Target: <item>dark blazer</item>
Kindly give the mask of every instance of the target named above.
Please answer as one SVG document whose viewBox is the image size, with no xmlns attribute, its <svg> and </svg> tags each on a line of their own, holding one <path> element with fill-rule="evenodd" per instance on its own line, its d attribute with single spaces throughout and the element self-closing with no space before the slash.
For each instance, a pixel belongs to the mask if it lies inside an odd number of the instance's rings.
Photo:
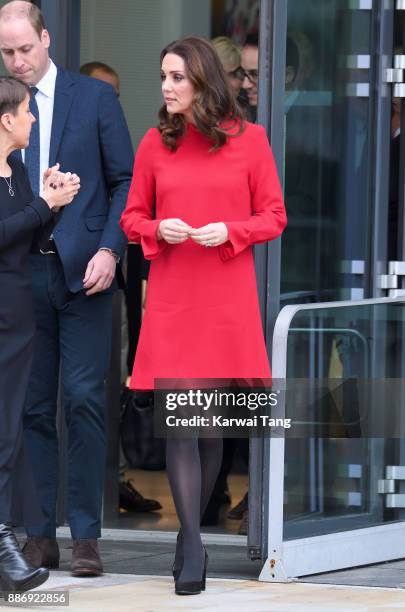
<svg viewBox="0 0 405 612">
<path fill-rule="evenodd" d="M 72 292 L 83 290 L 83 279 L 87 264 L 100 247 L 112 248 L 121 258 L 125 250 L 126 238 L 119 225 L 119 220 L 125 206 L 132 175 L 133 153 L 129 132 L 122 110 L 113 87 L 99 80 L 66 71 L 58 66 L 56 84 L 49 160 L 49 165 L 61 163 L 61 171 L 77 172 L 81 179 L 81 188 L 73 203 L 62 211 L 57 220 L 53 235 L 64 269 L 67 285 Z"/>
</svg>

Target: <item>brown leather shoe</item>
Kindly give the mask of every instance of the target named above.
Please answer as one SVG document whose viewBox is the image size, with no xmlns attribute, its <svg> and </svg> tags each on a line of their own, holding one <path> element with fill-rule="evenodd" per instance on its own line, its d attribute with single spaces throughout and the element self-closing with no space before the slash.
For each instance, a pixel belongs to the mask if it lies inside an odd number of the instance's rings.
<svg viewBox="0 0 405 612">
<path fill-rule="evenodd" d="M 71 568 L 72 575 L 77 577 L 84 576 L 99 576 L 103 574 L 103 567 L 99 552 L 97 539 L 77 539 L 73 541 L 73 546 Z"/>
<path fill-rule="evenodd" d="M 60 559 L 59 548 L 56 539 L 54 538 L 35 536 L 28 536 L 27 540 L 22 550 L 25 558 L 30 565 L 35 568 L 44 567 L 54 569 L 59 567 L 59 557 Z"/>
</svg>

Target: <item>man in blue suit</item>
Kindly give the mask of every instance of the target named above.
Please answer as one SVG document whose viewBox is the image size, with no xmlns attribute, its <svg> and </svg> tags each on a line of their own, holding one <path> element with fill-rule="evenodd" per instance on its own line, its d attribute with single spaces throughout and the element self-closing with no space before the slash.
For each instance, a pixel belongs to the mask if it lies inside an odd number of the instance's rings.
<svg viewBox="0 0 405 612">
<path fill-rule="evenodd" d="M 80 176 L 82 188 L 71 208 L 56 215 L 51 237 L 31 258 L 37 328 L 37 336 L 33 370 L 27 397 L 26 432 L 44 515 L 44 523 L 35 529 L 29 528 L 24 553 L 33 565 L 55 567 L 59 565 L 59 551 L 56 539 L 56 505 L 58 482 L 58 445 L 56 427 L 56 412 L 59 372 L 61 376 L 64 409 L 68 432 L 68 517 L 73 540 L 72 575 L 100 575 L 103 570 L 97 544 L 99 538 L 106 442 L 105 419 L 105 381 L 110 359 L 112 294 L 116 286 L 115 275 L 117 263 L 124 252 L 126 241 L 118 223 L 125 204 L 132 174 L 133 153 L 126 123 L 114 89 L 101 81 L 68 72 L 55 65 L 49 57 L 50 38 L 39 9 L 28 2 L 16 0 L 6 4 L 0 11 L 0 50 L 8 72 L 32 87 L 31 111 L 37 118 L 28 148 L 22 153 L 34 192 L 41 193 L 40 178 L 45 168 L 57 164 Z"/>
</svg>

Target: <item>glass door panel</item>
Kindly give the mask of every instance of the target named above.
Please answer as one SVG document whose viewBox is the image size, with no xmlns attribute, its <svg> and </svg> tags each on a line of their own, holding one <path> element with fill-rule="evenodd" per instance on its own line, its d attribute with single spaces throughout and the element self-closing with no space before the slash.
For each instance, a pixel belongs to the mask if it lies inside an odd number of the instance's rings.
<svg viewBox="0 0 405 612">
<path fill-rule="evenodd" d="M 333 391 L 333 401 L 326 405 L 312 402 L 314 423 L 326 408 L 331 422 L 321 436 L 315 425 L 311 435 L 271 440 L 266 448 L 268 488 L 268 564 L 263 567 L 261 579 L 282 580 L 294 576 L 397 558 L 403 553 L 397 539 L 405 535 L 405 499 L 397 496 L 405 492 L 401 468 L 405 463 L 405 452 L 399 434 L 405 431 L 397 410 L 398 431 L 387 437 L 372 429 L 364 433 L 356 420 L 360 409 L 369 409 L 377 421 L 382 411 L 367 394 L 363 381 L 403 377 L 405 370 L 403 303 L 367 301 L 362 298 L 381 295 L 380 275 L 386 273 L 389 219 L 389 182 L 391 85 L 386 82 L 386 72 L 393 64 L 394 3 L 382 3 L 371 0 L 315 0 L 309 4 L 297 0 L 273 1 L 272 37 L 285 52 L 283 115 L 284 141 L 274 139 L 276 157 L 280 160 L 289 223 L 281 241 L 281 306 L 289 304 L 276 321 L 273 343 L 273 376 L 312 383 L 326 381 Z M 272 66 L 272 84 L 284 66 L 281 61 Z M 280 336 L 280 329 L 290 315 L 289 332 Z M 280 41 L 277 24 L 285 34 L 285 43 Z M 291 400 L 285 407 L 287 413 L 296 409 Z M 405 192 L 400 181 L 400 202 L 405 201 Z M 286 360 L 280 370 L 280 349 Z M 273 93 L 275 103 L 282 101 Z M 282 465 L 281 473 L 273 467 Z"/>
<path fill-rule="evenodd" d="M 292 418 L 291 435 L 270 438 L 269 465 L 284 467 L 269 470 L 268 562 L 263 567 L 261 579 L 279 581 L 302 575 L 401 558 L 403 553 L 405 494 L 405 467 L 403 447 L 405 424 L 403 409 L 405 398 L 404 364 L 405 324 L 405 299 L 375 299 L 356 302 L 334 302 L 326 304 L 287 306 L 282 310 L 276 323 L 273 342 L 273 380 L 286 380 L 287 390 L 282 401 L 272 412 L 272 418 Z"/>
<path fill-rule="evenodd" d="M 282 239 L 281 289 L 283 305 L 299 298 L 316 302 L 337 299 L 351 299 L 365 297 L 365 262 L 367 258 L 368 238 L 367 222 L 370 205 L 370 142 L 372 115 L 370 91 L 370 72 L 373 44 L 372 12 L 368 10 L 350 10 L 348 2 L 337 0 L 314 0 L 310 3 L 299 0 L 288 0 L 284 119 L 284 191 L 289 222 Z"/>
<path fill-rule="evenodd" d="M 287 439 L 285 448 L 284 515 L 284 540 L 382 524 L 399 518 L 398 510 L 387 509 L 385 495 L 378 493 L 378 481 L 384 478 L 384 465 L 399 463 L 395 449 L 399 448 L 398 440 L 384 439 L 384 432 L 373 422 L 377 416 L 373 411 L 387 410 L 386 422 L 391 421 L 397 437 L 401 434 L 397 393 L 401 376 L 405 313 L 403 303 L 323 308 L 298 312 L 291 321 L 287 344 L 287 380 L 324 381 L 331 394 L 312 404 L 312 418 L 329 424 L 323 429 L 323 437 Z M 391 401 L 391 407 L 371 402 L 366 390 L 372 389 L 379 390 L 382 400 Z M 297 407 L 286 403 L 286 413 L 293 418 Z"/>
</svg>

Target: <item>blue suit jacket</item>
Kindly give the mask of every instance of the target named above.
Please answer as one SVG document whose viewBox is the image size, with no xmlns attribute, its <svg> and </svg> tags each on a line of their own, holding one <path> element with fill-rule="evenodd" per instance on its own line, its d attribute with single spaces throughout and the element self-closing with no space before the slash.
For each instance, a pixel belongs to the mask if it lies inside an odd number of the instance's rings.
<svg viewBox="0 0 405 612">
<path fill-rule="evenodd" d="M 119 220 L 125 206 L 132 174 L 133 152 L 128 128 L 116 94 L 113 87 L 99 80 L 66 71 L 58 67 L 56 83 L 49 160 L 50 167 L 59 161 L 62 171 L 76 172 L 81 178 L 81 188 L 74 201 L 60 212 L 53 232 L 54 238 L 64 269 L 66 281 L 70 291 L 77 292 L 83 289 L 83 279 L 87 264 L 100 247 L 112 248 L 121 258 L 125 250 L 126 238 L 119 225 Z"/>
</svg>

